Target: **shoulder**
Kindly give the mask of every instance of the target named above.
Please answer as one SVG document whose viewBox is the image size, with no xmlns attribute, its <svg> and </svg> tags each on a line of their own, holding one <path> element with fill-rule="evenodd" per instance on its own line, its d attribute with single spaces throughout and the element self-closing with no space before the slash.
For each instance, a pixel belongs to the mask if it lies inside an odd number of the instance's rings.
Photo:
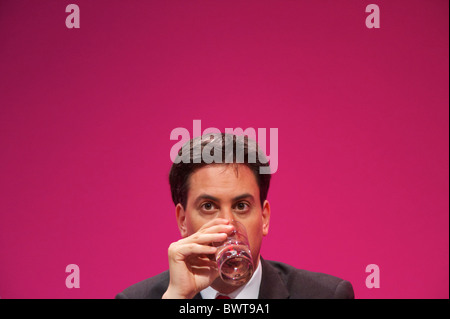
<svg viewBox="0 0 450 319">
<path fill-rule="evenodd" d="M 354 295 L 353 288 L 350 282 L 334 276 L 322 273 L 298 269 L 290 265 L 284 263 L 273 261 L 265 261 L 263 267 L 270 268 L 265 273 L 272 277 L 277 276 L 282 285 L 284 285 L 289 294 L 289 298 L 298 299 L 311 299 L 315 298 L 322 299 L 353 299 Z"/>
<path fill-rule="evenodd" d="M 168 286 L 170 277 L 169 276 L 169 272 L 165 271 L 153 277 L 146 279 L 135 284 L 125 289 L 120 293 L 116 295 L 116 299 L 161 299 Z"/>
</svg>

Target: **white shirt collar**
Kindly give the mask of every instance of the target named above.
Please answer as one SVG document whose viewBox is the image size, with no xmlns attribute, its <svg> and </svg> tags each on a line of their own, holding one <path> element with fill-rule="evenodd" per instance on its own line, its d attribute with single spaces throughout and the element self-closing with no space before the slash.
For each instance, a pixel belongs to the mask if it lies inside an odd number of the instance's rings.
<svg viewBox="0 0 450 319">
<path fill-rule="evenodd" d="M 227 295 L 232 299 L 258 299 L 260 286 L 262 277 L 262 271 L 261 260 L 259 260 L 258 265 L 254 273 L 248 283 L 240 287 L 231 293 Z M 215 299 L 219 292 L 213 288 L 209 286 L 200 292 L 203 299 Z"/>
</svg>

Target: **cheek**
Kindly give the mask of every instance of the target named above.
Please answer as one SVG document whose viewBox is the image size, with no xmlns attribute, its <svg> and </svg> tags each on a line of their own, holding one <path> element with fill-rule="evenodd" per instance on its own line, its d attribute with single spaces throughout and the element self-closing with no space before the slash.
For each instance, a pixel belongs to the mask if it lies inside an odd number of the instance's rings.
<svg viewBox="0 0 450 319">
<path fill-rule="evenodd" d="M 247 233 L 249 241 L 250 246 L 252 250 L 256 249 L 259 250 L 259 247 L 261 243 L 261 240 L 263 236 L 262 228 L 262 224 L 263 223 L 259 222 L 254 224 L 251 227 L 247 228 Z"/>
<path fill-rule="evenodd" d="M 255 266 L 257 261 L 260 253 L 262 238 L 255 234 L 251 239 L 249 237 L 249 241 L 252 258 L 255 264 Z"/>
<path fill-rule="evenodd" d="M 192 224 L 189 224 L 187 228 L 188 233 L 188 237 L 189 236 L 195 233 L 201 228 L 202 224 L 194 223 L 190 223 Z"/>
<path fill-rule="evenodd" d="M 190 211 L 187 214 L 186 223 L 187 235 L 189 236 L 197 232 L 201 227 L 204 223 L 198 216 L 199 215 L 194 212 Z"/>
<path fill-rule="evenodd" d="M 199 211 L 191 209 L 187 214 L 186 223 L 187 231 L 189 236 L 197 232 L 202 226 L 210 221 L 215 218 L 215 215 L 211 214 L 207 215 L 205 214 L 201 214 Z"/>
</svg>

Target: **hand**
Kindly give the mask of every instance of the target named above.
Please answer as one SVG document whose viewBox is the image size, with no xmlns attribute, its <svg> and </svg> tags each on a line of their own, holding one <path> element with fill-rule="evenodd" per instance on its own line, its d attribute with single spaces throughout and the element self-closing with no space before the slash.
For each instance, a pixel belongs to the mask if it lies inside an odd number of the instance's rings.
<svg viewBox="0 0 450 319">
<path fill-rule="evenodd" d="M 191 299 L 198 293 L 210 285 L 219 275 L 216 263 L 214 258 L 210 259 L 207 255 L 215 255 L 217 248 L 209 245 L 214 242 L 222 242 L 226 239 L 227 235 L 233 228 L 226 219 L 219 219 L 217 218 L 205 224 L 194 234 L 171 244 L 168 249 L 170 280 L 168 288 L 162 298 L 165 299 Z"/>
</svg>

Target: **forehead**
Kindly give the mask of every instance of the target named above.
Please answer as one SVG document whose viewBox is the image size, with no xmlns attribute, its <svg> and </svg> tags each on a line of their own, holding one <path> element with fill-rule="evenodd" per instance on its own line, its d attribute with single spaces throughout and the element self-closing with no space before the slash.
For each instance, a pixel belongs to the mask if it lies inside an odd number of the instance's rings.
<svg viewBox="0 0 450 319">
<path fill-rule="evenodd" d="M 245 165 L 230 165 L 216 164 L 214 165 L 207 165 L 195 171 L 189 178 L 189 183 L 188 198 L 193 199 L 201 194 L 206 194 L 223 199 L 232 198 L 247 193 L 251 194 L 255 199 L 259 198 L 259 187 L 254 173 Z"/>
</svg>

